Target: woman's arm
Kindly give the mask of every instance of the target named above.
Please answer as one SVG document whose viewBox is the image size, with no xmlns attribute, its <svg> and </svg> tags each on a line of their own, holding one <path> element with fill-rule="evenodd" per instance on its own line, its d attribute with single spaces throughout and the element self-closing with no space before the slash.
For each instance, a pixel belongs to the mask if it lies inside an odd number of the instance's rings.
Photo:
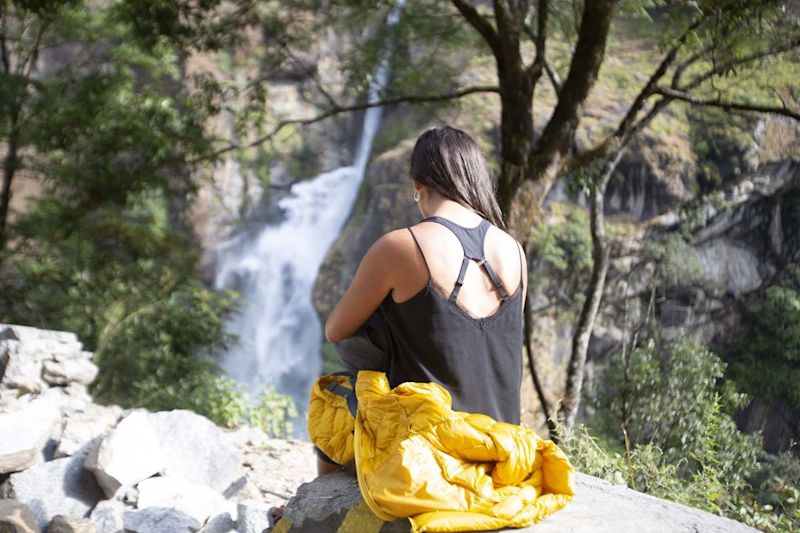
<svg viewBox="0 0 800 533">
<path fill-rule="evenodd" d="M 325 335 L 328 341 L 335 342 L 351 336 L 369 318 L 393 287 L 392 275 L 396 268 L 399 257 L 396 231 L 382 236 L 372 245 L 363 258 L 350 285 L 330 314 L 325 324 Z"/>
<path fill-rule="evenodd" d="M 527 268 L 527 259 L 524 248 L 515 238 L 515 241 L 518 247 L 520 256 L 521 264 L 522 294 L 523 302 L 522 300 L 523 309 L 525 309 L 525 300 L 527 296 L 528 271 Z"/>
</svg>

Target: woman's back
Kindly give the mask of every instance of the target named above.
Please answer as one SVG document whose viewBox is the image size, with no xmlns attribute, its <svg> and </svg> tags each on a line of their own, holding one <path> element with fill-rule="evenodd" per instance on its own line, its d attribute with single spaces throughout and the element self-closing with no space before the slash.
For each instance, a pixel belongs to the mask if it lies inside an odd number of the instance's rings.
<svg viewBox="0 0 800 533">
<path fill-rule="evenodd" d="M 518 424 L 520 411 L 519 392 L 522 370 L 522 314 L 524 266 L 521 248 L 512 237 L 476 214 L 465 210 L 444 216 L 430 216 L 415 226 L 394 232 L 392 240 L 404 251 L 395 267 L 394 287 L 381 304 L 390 332 L 391 347 L 387 375 L 392 386 L 407 381 L 437 382 L 452 394 L 454 409 L 485 414 L 499 420 Z"/>
</svg>

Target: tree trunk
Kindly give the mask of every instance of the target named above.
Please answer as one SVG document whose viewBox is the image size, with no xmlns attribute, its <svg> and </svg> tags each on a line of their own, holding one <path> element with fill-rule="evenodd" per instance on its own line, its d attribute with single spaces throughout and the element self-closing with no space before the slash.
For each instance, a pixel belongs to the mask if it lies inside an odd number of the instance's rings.
<svg viewBox="0 0 800 533">
<path fill-rule="evenodd" d="M 529 76 L 515 67 L 513 74 L 500 70 L 501 122 L 501 173 L 498 184 L 498 200 L 508 223 L 512 204 L 520 184 L 526 180 L 529 163 L 529 156 L 534 139 L 533 122 L 533 85 Z M 527 236 L 515 232 L 511 228 L 516 237 L 524 243 Z"/>
<path fill-rule="evenodd" d="M 594 0 L 585 3 L 577 42 L 568 74 L 558 95 L 558 101 L 551 117 L 544 129 L 537 145 L 529 144 L 532 148 L 526 159 L 527 167 L 521 175 L 515 173 L 502 179 L 500 194 L 501 205 L 508 219 L 511 232 L 520 240 L 525 241 L 533 225 L 539 218 L 542 203 L 555 182 L 569 154 L 573 138 L 583 112 L 584 103 L 596 81 L 604 57 L 610 26 L 618 0 Z M 518 109 L 508 116 L 512 120 L 520 114 Z"/>
<path fill-rule="evenodd" d="M 604 197 L 607 185 L 622 156 L 623 150 L 617 150 L 604 165 L 599 176 L 595 181 L 592 192 L 590 222 L 593 250 L 593 263 L 591 279 L 585 293 L 585 300 L 573 336 L 571 353 L 567 373 L 565 394 L 560 409 L 559 416 L 566 434 L 572 433 L 581 397 L 585 365 L 590 339 L 603 294 L 609 262 L 609 246 L 606 238 L 604 222 Z"/>
<path fill-rule="evenodd" d="M 2 187 L 0 190 L 0 251 L 4 250 L 7 240 L 7 222 L 10 210 L 11 190 L 12 183 L 20 163 L 18 154 L 19 144 L 19 132 L 18 127 L 19 113 L 16 109 L 12 114 L 7 147 L 7 151 L 3 166 L 3 178 Z"/>
</svg>

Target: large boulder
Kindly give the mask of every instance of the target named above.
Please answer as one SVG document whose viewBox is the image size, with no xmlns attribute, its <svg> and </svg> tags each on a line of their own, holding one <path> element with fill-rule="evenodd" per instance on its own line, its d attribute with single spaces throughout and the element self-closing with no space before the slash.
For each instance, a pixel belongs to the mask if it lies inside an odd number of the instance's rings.
<svg viewBox="0 0 800 533">
<path fill-rule="evenodd" d="M 221 492 L 241 477 L 241 452 L 225 438 L 222 431 L 208 419 L 189 411 L 180 410 L 152 413 L 137 409 L 124 418 L 104 439 L 87 460 L 86 467 L 92 471 L 108 497 L 112 497 L 121 486 L 131 486 L 158 473 L 178 476 L 189 482 L 206 486 Z"/>
<path fill-rule="evenodd" d="M 222 495 L 207 486 L 188 482 L 180 477 L 167 475 L 151 478 L 138 483 L 138 494 L 137 507 L 141 509 L 153 507 L 167 507 L 175 509 L 203 523 L 211 516 L 222 512 L 235 513 L 236 508 L 235 504 L 227 502 Z"/>
<path fill-rule="evenodd" d="M 704 533 L 753 533 L 757 530 L 738 522 L 679 504 L 663 500 L 585 474 L 576 474 L 576 496 L 566 507 L 531 527 L 506 531 L 540 533 L 562 533 L 566 531 L 593 533 L 613 531 L 617 533 L 694 533 L 700 531 Z M 324 533 L 340 530 L 381 533 L 410 533 L 410 523 L 404 519 L 385 523 L 371 513 L 362 499 L 356 478 L 351 474 L 341 473 L 324 476 L 300 487 L 285 509 L 284 518 L 279 521 L 273 533 Z"/>
<path fill-rule="evenodd" d="M 12 474 L 0 487 L 0 497 L 13 499 L 25 504 L 30 508 L 39 527 L 44 529 L 55 515 L 82 517 L 87 516 L 103 495 L 93 476 L 82 467 L 88 452 L 88 447 L 83 452 L 67 458 L 58 459 L 35 465 L 21 472 Z"/>
<path fill-rule="evenodd" d="M 260 533 L 269 527 L 269 506 L 259 501 L 244 501 L 237 504 L 237 533 Z"/>
<path fill-rule="evenodd" d="M 50 523 L 47 529 L 47 533 L 97 533 L 95 526 L 90 519 L 81 517 L 81 518 L 62 515 L 56 515 Z"/>
<path fill-rule="evenodd" d="M 46 447 L 60 420 L 60 410 L 53 403 L 40 399 L 24 405 L 20 409 L 7 413 L 0 413 L 0 474 L 19 471 L 43 461 Z"/>
<path fill-rule="evenodd" d="M 122 409 L 118 406 L 105 406 L 94 404 L 90 404 L 81 410 L 68 413 L 63 424 L 63 429 L 55 453 L 55 457 L 66 457 L 79 452 L 82 448 L 98 438 L 106 434 L 117 422 L 122 414 Z"/>
<path fill-rule="evenodd" d="M 201 527 L 201 523 L 194 518 L 178 510 L 167 507 L 149 507 L 149 508 L 137 510 L 126 510 L 124 513 L 124 529 L 127 532 L 144 533 L 187 533 L 196 531 Z"/>
<path fill-rule="evenodd" d="M 98 503 L 92 511 L 89 517 L 96 529 L 97 533 L 118 533 L 124 530 L 124 525 L 123 516 L 125 508 L 122 502 L 115 500 L 103 500 Z"/>
</svg>

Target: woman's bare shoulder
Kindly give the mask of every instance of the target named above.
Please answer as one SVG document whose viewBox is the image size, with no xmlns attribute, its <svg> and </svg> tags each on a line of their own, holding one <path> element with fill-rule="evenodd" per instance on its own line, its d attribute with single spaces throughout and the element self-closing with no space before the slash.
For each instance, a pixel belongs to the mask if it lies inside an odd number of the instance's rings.
<svg viewBox="0 0 800 533">
<path fill-rule="evenodd" d="M 517 239 L 507 231 L 497 226 L 492 225 L 492 231 L 495 233 L 497 241 L 503 248 L 517 249 L 521 248 L 521 245 Z"/>
<path fill-rule="evenodd" d="M 414 242 L 412 236 L 407 227 L 387 232 L 378 238 L 371 247 L 370 253 L 374 253 L 379 254 L 389 261 L 395 261 L 414 253 Z"/>
</svg>

